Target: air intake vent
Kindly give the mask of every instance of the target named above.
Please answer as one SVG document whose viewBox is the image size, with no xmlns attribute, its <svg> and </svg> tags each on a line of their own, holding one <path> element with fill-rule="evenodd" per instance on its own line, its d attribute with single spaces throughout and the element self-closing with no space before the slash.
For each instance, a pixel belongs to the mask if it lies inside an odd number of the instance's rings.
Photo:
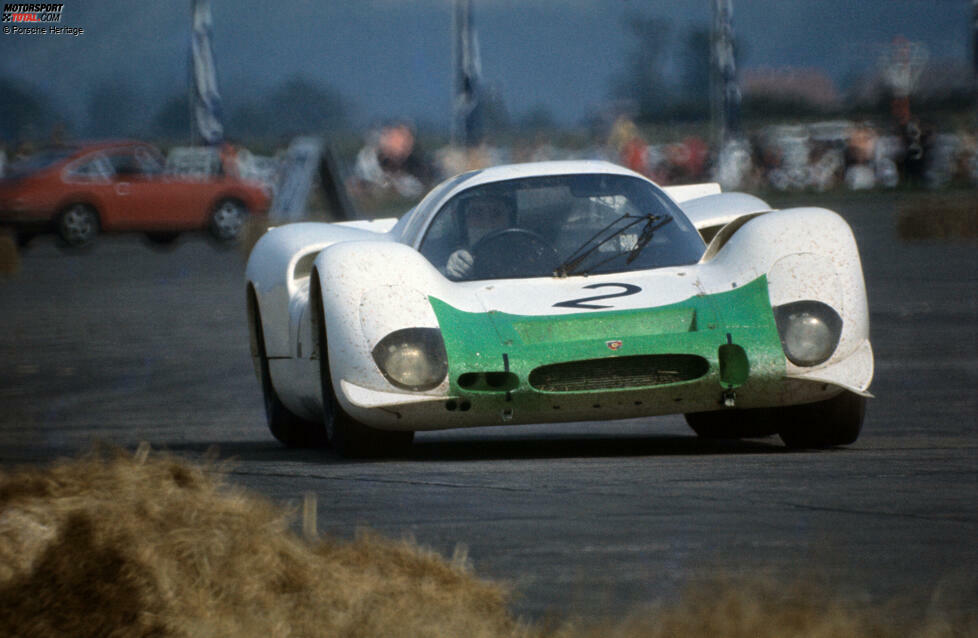
<svg viewBox="0 0 978 638">
<path fill-rule="evenodd" d="M 577 361 L 548 365 L 534 369 L 529 376 L 530 385 L 536 389 L 547 392 L 573 392 L 601 390 L 644 388 L 698 379 L 709 371 L 709 364 L 706 359 L 693 355 L 642 355 Z"/>
</svg>

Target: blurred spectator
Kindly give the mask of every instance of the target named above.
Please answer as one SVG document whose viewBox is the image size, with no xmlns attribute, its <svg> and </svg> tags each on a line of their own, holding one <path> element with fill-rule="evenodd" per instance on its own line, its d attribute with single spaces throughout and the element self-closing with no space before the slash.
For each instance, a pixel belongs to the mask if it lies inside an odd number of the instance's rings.
<svg viewBox="0 0 978 638">
<path fill-rule="evenodd" d="M 403 197 L 415 197 L 422 194 L 435 178 L 434 171 L 417 142 L 412 128 L 406 122 L 396 122 L 368 135 L 367 142 L 357 155 L 356 164 L 354 168 L 354 190 L 378 191 L 392 190 Z"/>
<path fill-rule="evenodd" d="M 16 162 L 16 161 L 24 159 L 34 154 L 35 150 L 34 146 L 30 141 L 24 140 L 19 143 L 14 153 L 12 160 Z"/>
<path fill-rule="evenodd" d="M 876 185 L 876 172 L 875 167 L 878 136 L 870 126 L 858 125 L 849 129 L 847 143 L 845 151 L 845 182 L 850 189 L 857 190 L 872 188 Z"/>
<path fill-rule="evenodd" d="M 219 152 L 221 174 L 230 176 L 235 178 L 240 177 L 240 172 L 238 166 L 238 150 L 236 146 L 229 141 L 225 141 L 221 146 Z"/>
<path fill-rule="evenodd" d="M 698 181 L 704 176 L 709 154 L 708 144 L 700 138 L 695 136 L 689 136 L 679 143 L 671 144 L 666 147 L 667 172 L 666 183 L 685 183 Z"/>
<path fill-rule="evenodd" d="M 650 168 L 647 155 L 647 144 L 641 136 L 635 123 L 625 116 L 620 116 L 613 125 L 609 139 L 609 145 L 615 150 L 620 164 L 644 175 L 650 175 Z"/>
<path fill-rule="evenodd" d="M 434 170 L 417 144 L 414 132 L 408 124 L 403 122 L 397 122 L 383 127 L 378 131 L 371 132 L 364 147 L 358 153 L 354 169 L 353 190 L 362 194 L 377 195 L 389 190 L 403 197 L 415 197 L 421 195 L 435 178 Z"/>
<path fill-rule="evenodd" d="M 735 138 L 728 141 L 720 150 L 717 157 L 714 169 L 713 179 L 720 184 L 723 189 L 727 190 L 744 188 L 749 177 L 753 171 L 753 164 L 750 146 L 747 140 Z"/>
<path fill-rule="evenodd" d="M 903 143 L 902 171 L 905 181 L 917 185 L 922 184 L 924 180 L 929 152 L 932 140 L 933 132 L 929 127 L 922 126 L 918 120 L 911 120 L 900 126 L 899 133 Z"/>
<path fill-rule="evenodd" d="M 492 146 L 484 139 L 479 145 L 472 147 L 463 147 L 447 146 L 438 150 L 436 154 L 436 161 L 442 175 L 453 175 L 519 160 L 516 152 L 511 154 L 504 149 Z"/>
<path fill-rule="evenodd" d="M 62 122 L 56 122 L 51 130 L 51 146 L 56 147 L 64 146 L 66 141 L 66 134 L 67 126 Z"/>
</svg>

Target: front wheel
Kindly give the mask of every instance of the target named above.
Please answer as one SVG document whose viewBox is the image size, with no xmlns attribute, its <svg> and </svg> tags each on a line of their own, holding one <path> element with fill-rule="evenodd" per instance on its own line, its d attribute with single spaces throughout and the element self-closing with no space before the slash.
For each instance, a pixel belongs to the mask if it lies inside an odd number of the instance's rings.
<svg viewBox="0 0 978 638">
<path fill-rule="evenodd" d="M 788 448 L 820 449 L 850 444 L 857 440 L 860 434 L 865 414 L 866 398 L 850 391 L 844 391 L 833 398 L 814 403 L 781 408 L 781 421 L 785 426 L 777 433 Z"/>
<path fill-rule="evenodd" d="M 357 458 L 370 457 L 389 457 L 406 453 L 412 444 L 414 436 L 414 431 L 390 431 L 373 428 L 358 422 L 344 410 L 337 398 L 333 387 L 331 371 L 328 354 L 328 345 L 320 291 L 318 286 L 314 286 L 310 299 L 313 324 L 312 329 L 316 339 L 314 346 L 316 355 L 319 361 L 321 394 L 323 410 L 323 423 L 328 441 L 340 456 Z"/>
<path fill-rule="evenodd" d="M 222 244 L 232 244 L 239 240 L 248 218 L 248 209 L 242 202 L 231 199 L 226 199 L 219 202 L 212 212 L 210 217 L 208 229 L 213 239 Z"/>
<path fill-rule="evenodd" d="M 753 409 L 729 409 L 685 414 L 685 421 L 700 438 L 721 439 L 758 438 L 772 435 L 778 432 L 776 409 L 766 408 L 757 408 Z"/>
<path fill-rule="evenodd" d="M 267 422 L 270 431 L 277 440 L 289 447 L 301 448 L 320 447 L 327 445 L 326 433 L 321 424 L 306 420 L 294 414 L 279 399 L 272 383 L 264 341 L 262 324 L 260 316 L 256 310 L 254 318 L 258 370 Z"/>
<path fill-rule="evenodd" d="M 98 215 L 94 208 L 88 205 L 79 203 L 70 206 L 60 213 L 56 221 L 56 228 L 61 241 L 69 247 L 78 248 L 91 245 L 98 233 L 100 228 Z"/>
</svg>

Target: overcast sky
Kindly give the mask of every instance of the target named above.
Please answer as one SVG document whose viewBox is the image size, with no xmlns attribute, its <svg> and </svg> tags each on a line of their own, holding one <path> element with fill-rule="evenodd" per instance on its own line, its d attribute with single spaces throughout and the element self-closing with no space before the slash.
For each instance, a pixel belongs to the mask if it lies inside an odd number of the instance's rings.
<svg viewBox="0 0 978 638">
<path fill-rule="evenodd" d="M 242 100 L 296 74 L 334 87 L 349 101 L 359 124 L 378 118 L 402 116 L 448 125 L 451 106 L 451 0 L 310 0 L 275 3 L 253 0 L 212 0 L 219 85 L 226 101 Z M 677 35 L 692 26 L 709 26 L 709 0 L 474 0 L 485 80 L 498 87 L 510 112 L 518 116 L 540 105 L 564 122 L 575 122 L 606 103 L 613 77 L 623 72 L 633 41 L 622 26 L 630 13 L 670 20 Z M 191 2 L 141 3 L 119 0 L 66 0 L 61 26 L 84 28 L 83 36 L 0 36 L 0 74 L 29 81 L 56 97 L 64 108 L 82 117 L 90 88 L 109 79 L 122 79 L 152 104 L 186 88 Z M 931 58 L 970 60 L 972 0 L 735 0 L 734 29 L 749 50 L 741 68 L 764 66 L 820 67 L 839 82 L 851 71 L 872 67 L 887 44 L 897 35 L 927 44 Z"/>
</svg>

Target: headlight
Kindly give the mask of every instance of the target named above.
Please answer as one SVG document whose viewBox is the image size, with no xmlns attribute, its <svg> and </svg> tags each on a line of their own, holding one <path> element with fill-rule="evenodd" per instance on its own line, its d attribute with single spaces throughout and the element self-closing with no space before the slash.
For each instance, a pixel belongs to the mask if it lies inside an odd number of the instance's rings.
<svg viewBox="0 0 978 638">
<path fill-rule="evenodd" d="M 414 391 L 429 390 L 439 385 L 447 374 L 447 356 L 440 331 L 435 328 L 408 328 L 393 332 L 384 337 L 373 349 L 372 355 L 380 370 L 391 384 L 402 389 Z"/>
<path fill-rule="evenodd" d="M 799 301 L 775 307 L 774 313 L 784 351 L 789 361 L 799 366 L 810 367 L 826 361 L 836 349 L 840 338 L 843 321 L 836 311 L 826 304 L 815 301 Z"/>
</svg>

